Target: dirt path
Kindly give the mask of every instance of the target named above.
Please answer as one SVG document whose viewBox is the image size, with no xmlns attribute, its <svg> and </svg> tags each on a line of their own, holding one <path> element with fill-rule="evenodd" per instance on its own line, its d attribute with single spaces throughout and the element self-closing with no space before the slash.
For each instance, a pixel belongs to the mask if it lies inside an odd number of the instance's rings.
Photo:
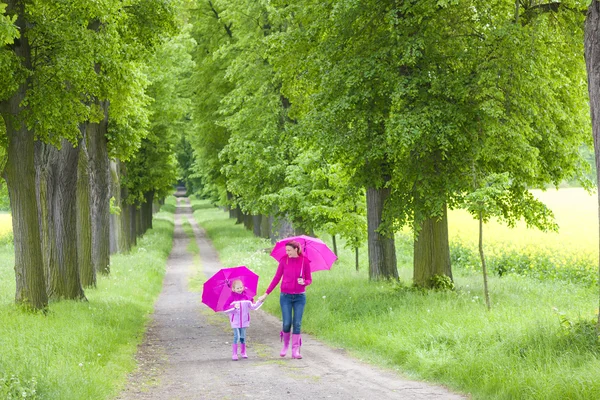
<svg viewBox="0 0 600 400">
<path fill-rule="evenodd" d="M 222 267 L 215 250 L 203 231 L 194 221 L 187 199 L 180 199 L 176 212 L 173 249 L 169 257 L 163 290 L 156 303 L 153 318 L 137 356 L 139 368 L 130 378 L 126 389 L 117 399 L 124 400 L 153 399 L 159 400 L 208 399 L 327 399 L 465 399 L 462 395 L 453 394 L 444 388 L 406 379 L 394 373 L 365 364 L 345 355 L 343 351 L 332 349 L 307 335 L 303 335 L 302 360 L 279 357 L 280 344 L 279 339 L 280 323 L 278 319 L 260 310 L 252 313 L 252 324 L 247 333 L 249 359 L 231 362 L 231 346 L 232 334 L 226 317 L 215 313 L 201 303 L 199 294 L 190 292 L 187 287 L 188 278 L 193 274 L 194 257 L 186 250 L 189 240 L 182 229 L 182 223 L 187 220 L 192 224 L 200 251 L 201 265 L 207 278 Z"/>
</svg>

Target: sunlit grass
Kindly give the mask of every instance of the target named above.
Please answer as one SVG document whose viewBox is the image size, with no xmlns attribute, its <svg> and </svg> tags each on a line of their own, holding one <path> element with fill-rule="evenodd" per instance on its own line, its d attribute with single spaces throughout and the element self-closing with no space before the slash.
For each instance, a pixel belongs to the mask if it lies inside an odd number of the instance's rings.
<svg viewBox="0 0 600 400">
<path fill-rule="evenodd" d="M 135 368 L 134 355 L 142 339 L 145 326 L 161 288 L 166 262 L 172 243 L 173 217 L 171 213 L 159 212 L 154 218 L 153 224 L 154 228 L 146 233 L 128 255 L 111 255 L 111 273 L 109 277 L 99 276 L 97 288 L 85 290 L 88 302 L 63 301 L 51 303 L 47 315 L 26 313 L 14 305 L 15 284 L 13 267 L 14 259 L 12 246 L 3 246 L 0 250 L 0 378 L 9 379 L 12 375 L 20 381 L 0 389 L 0 398 L 7 398 L 9 389 L 19 392 L 19 398 L 57 400 L 112 399 L 125 384 L 127 374 Z"/>
<path fill-rule="evenodd" d="M 591 327 L 597 311 L 597 289 L 560 281 L 542 281 L 515 275 L 489 277 L 493 307 L 491 313 L 485 309 L 481 276 L 469 270 L 457 270 L 454 274 L 457 290 L 453 292 L 422 292 L 408 287 L 412 273 L 410 242 L 398 240 L 399 275 L 406 284 L 369 282 L 365 265 L 366 248 L 360 248 L 361 271 L 355 272 L 353 253 L 346 249 L 340 249 L 340 258 L 331 271 L 316 272 L 307 293 L 308 300 L 302 329 L 337 347 L 343 347 L 360 358 L 398 370 L 415 377 L 441 383 L 479 399 L 595 399 L 600 391 L 600 347 Z M 259 274 L 260 293 L 264 290 L 275 272 L 276 262 L 267 254 L 272 244 L 267 240 L 256 238 L 221 210 L 198 207 L 194 216 L 207 231 L 225 266 L 246 265 Z M 263 308 L 276 316 L 280 315 L 278 297 L 271 295 Z M 331 244 L 330 237 L 324 240 Z"/>
</svg>

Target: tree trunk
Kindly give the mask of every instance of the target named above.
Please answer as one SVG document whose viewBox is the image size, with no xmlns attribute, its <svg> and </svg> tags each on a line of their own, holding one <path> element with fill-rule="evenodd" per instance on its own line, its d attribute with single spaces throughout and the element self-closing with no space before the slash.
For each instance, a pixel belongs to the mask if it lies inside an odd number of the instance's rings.
<svg viewBox="0 0 600 400">
<path fill-rule="evenodd" d="M 418 236 L 414 242 L 414 275 L 413 280 L 415 286 L 430 288 L 435 286 L 433 279 L 435 275 L 446 276 L 452 279 L 449 248 L 448 234 L 447 211 L 445 206 L 442 219 L 429 218 L 422 222 Z"/>
<path fill-rule="evenodd" d="M 260 215 L 253 215 L 252 217 L 253 219 L 252 224 L 253 228 L 253 232 L 254 236 L 259 237 L 261 237 L 261 226 L 262 216 Z"/>
<path fill-rule="evenodd" d="M 30 83 L 28 78 L 9 99 L 0 102 L 0 112 L 6 124 L 7 148 L 8 159 L 3 174 L 7 183 L 11 207 L 15 257 L 15 272 L 16 286 L 15 301 L 33 309 L 39 310 L 47 308 L 48 300 L 45 288 L 37 208 L 35 193 L 34 132 L 28 129 L 21 116 L 21 106 Z M 18 15 L 15 24 L 19 29 L 21 36 L 12 46 L 14 52 L 21 62 L 23 68 L 31 71 L 31 51 L 28 39 L 28 24 L 25 19 L 24 3 L 16 0 L 6 0 L 7 6 L 5 11 L 7 15 Z"/>
<path fill-rule="evenodd" d="M 34 163 L 35 167 L 36 197 L 40 239 L 44 275 L 45 279 L 46 292 L 50 298 L 61 291 L 60 284 L 60 280 L 55 278 L 55 273 L 58 269 L 57 262 L 56 247 L 52 214 L 52 203 L 54 196 L 54 190 L 57 184 L 55 174 L 56 168 L 52 163 L 57 161 L 53 153 L 58 151 L 53 147 L 45 144 L 37 140 L 34 145 L 35 159 Z"/>
<path fill-rule="evenodd" d="M 356 248 L 355 249 L 355 264 L 356 270 L 358 273 L 359 269 L 359 251 L 358 247 Z"/>
<path fill-rule="evenodd" d="M 237 217 L 236 213 L 236 209 L 233 208 L 232 205 L 233 194 L 230 192 L 228 190 L 226 194 L 228 202 L 227 206 L 229 213 L 229 218 L 235 218 Z"/>
<path fill-rule="evenodd" d="M 244 214 L 244 226 L 247 230 L 252 231 L 253 231 L 253 226 L 254 220 L 252 215 L 250 214 Z"/>
<path fill-rule="evenodd" d="M 92 123 L 88 124 L 88 141 L 87 145 L 89 158 L 91 194 L 92 202 L 91 207 L 92 213 L 92 256 L 95 270 L 102 274 L 109 274 L 110 270 L 110 222 L 109 199 L 109 187 L 110 183 L 109 174 L 109 164 L 106 135 L 107 129 L 107 117 L 106 112 L 108 105 L 101 101 L 101 105 L 105 111 L 105 118 L 99 123 Z"/>
<path fill-rule="evenodd" d="M 58 162 L 55 164 L 57 168 L 56 173 L 57 182 L 52 203 L 52 215 L 58 264 L 57 278 L 61 280 L 60 287 L 64 290 L 60 293 L 56 293 L 60 298 L 73 299 L 85 299 L 81 283 L 78 264 L 77 245 L 77 211 L 76 207 L 78 158 L 79 158 L 79 147 L 74 147 L 68 140 L 62 139 L 61 149 L 57 152 Z"/>
<path fill-rule="evenodd" d="M 294 229 L 290 221 L 287 218 L 279 217 L 273 219 L 271 226 L 272 226 L 271 237 L 271 241 L 275 242 L 284 238 L 296 235 L 295 234 Z"/>
<path fill-rule="evenodd" d="M 109 236 L 110 254 L 113 254 L 124 251 L 120 246 L 122 242 L 122 238 L 121 215 L 110 213 L 109 221 L 110 231 Z M 119 174 L 119 160 L 110 160 L 110 182 L 109 199 L 114 197 L 114 205 L 121 208 L 121 192 Z"/>
<path fill-rule="evenodd" d="M 585 22 L 584 33 L 584 52 L 587 72 L 590 110 L 592 123 L 592 129 L 594 144 L 596 171 L 598 171 L 597 178 L 597 188 L 600 188 L 600 30 L 600 4 L 597 0 L 593 0 L 589 6 Z M 600 222 L 600 191 L 598 194 L 598 217 Z M 597 323 L 597 332 L 600 333 L 600 314 L 599 312 Z M 600 262 L 598 267 L 599 283 L 600 281 Z M 600 307 L 600 292 L 599 293 L 599 309 Z M 598 286 L 600 291 L 600 282 Z"/>
<path fill-rule="evenodd" d="M 261 233 L 260 237 L 268 239 L 269 237 L 270 239 L 271 227 L 271 218 L 267 215 L 261 215 L 260 229 L 260 233 Z"/>
<path fill-rule="evenodd" d="M 86 144 L 85 132 L 87 123 L 82 126 L 83 139 L 80 142 L 79 158 L 78 163 L 77 190 L 77 248 L 78 260 L 81 282 L 84 288 L 96 286 L 96 272 L 93 265 L 92 258 L 92 233 L 90 199 L 90 193 L 88 163 L 88 158 Z"/>
<path fill-rule="evenodd" d="M 236 207 L 235 209 L 236 223 L 236 224 L 240 224 L 244 223 L 244 214 L 240 209 Z"/>
<path fill-rule="evenodd" d="M 142 210 L 141 203 L 140 205 L 139 203 L 135 205 L 135 233 L 136 237 L 140 237 L 143 235 L 142 220 Z"/>
<path fill-rule="evenodd" d="M 79 271 L 77 249 L 77 175 L 78 169 L 79 147 L 75 147 L 63 138 L 60 151 L 52 145 L 36 142 L 35 147 L 36 183 L 37 189 L 38 213 L 40 220 L 40 233 L 42 245 L 42 255 L 46 271 L 46 288 L 49 298 L 83 299 L 85 297 L 82 289 Z"/>
<path fill-rule="evenodd" d="M 146 203 L 142 204 L 143 232 L 144 234 L 147 230 L 152 229 L 153 204 L 155 192 L 153 191 L 149 191 L 144 194 L 145 202 Z"/>
<path fill-rule="evenodd" d="M 129 218 L 130 216 L 129 225 L 129 242 L 131 247 L 134 247 L 137 243 L 137 216 L 138 210 L 137 210 L 135 205 L 130 205 L 128 206 L 129 210 Z"/>
<path fill-rule="evenodd" d="M 484 292 L 486 303 L 488 310 L 491 310 L 491 302 L 490 302 L 488 286 L 487 271 L 483 247 L 483 219 L 482 214 L 483 213 L 479 212 L 479 250 L 482 267 L 484 287 Z"/>
<path fill-rule="evenodd" d="M 394 238 L 386 237 L 380 234 L 377 230 L 381 224 L 384 206 L 386 200 L 390 194 L 390 188 L 384 188 L 378 189 L 372 188 L 367 188 L 366 194 L 367 206 L 368 247 L 369 267 L 369 279 L 373 280 L 398 278 L 397 263 Z"/>
<path fill-rule="evenodd" d="M 336 239 L 336 235 L 332 235 L 332 240 L 333 250 L 335 255 L 338 256 L 337 243 Z"/>
</svg>

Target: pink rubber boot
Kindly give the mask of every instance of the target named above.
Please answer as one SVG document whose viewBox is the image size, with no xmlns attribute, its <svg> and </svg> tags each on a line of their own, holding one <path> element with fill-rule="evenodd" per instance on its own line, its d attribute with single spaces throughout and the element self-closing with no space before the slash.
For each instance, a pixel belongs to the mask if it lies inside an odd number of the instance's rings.
<svg viewBox="0 0 600 400">
<path fill-rule="evenodd" d="M 232 344 L 232 359 L 233 361 L 237 361 L 238 359 L 237 351 L 238 349 L 238 344 Z"/>
<path fill-rule="evenodd" d="M 292 337 L 292 358 L 297 359 L 302 359 L 302 357 L 300 353 L 300 349 L 302 344 L 301 334 L 293 334 Z"/>
<path fill-rule="evenodd" d="M 241 357 L 245 359 L 249 358 L 248 357 L 246 351 L 246 347 L 245 343 L 242 343 L 241 346 Z"/>
<path fill-rule="evenodd" d="M 290 339 L 290 332 L 284 333 L 286 332 L 281 331 L 280 334 L 281 339 L 283 342 L 283 347 L 280 353 L 281 358 L 282 357 L 285 357 L 287 353 L 289 347 Z"/>
</svg>

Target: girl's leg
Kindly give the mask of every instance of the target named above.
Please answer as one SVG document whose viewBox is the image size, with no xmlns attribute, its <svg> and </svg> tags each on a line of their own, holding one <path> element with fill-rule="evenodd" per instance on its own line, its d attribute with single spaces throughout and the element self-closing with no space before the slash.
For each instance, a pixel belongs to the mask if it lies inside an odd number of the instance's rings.
<svg viewBox="0 0 600 400">
<path fill-rule="evenodd" d="M 293 295 L 282 293 L 280 295 L 280 304 L 282 315 L 282 329 L 283 333 L 289 333 L 291 329 L 292 323 L 292 297 Z"/>
<path fill-rule="evenodd" d="M 238 358 L 237 351 L 238 353 L 238 344 L 240 337 L 240 333 L 238 328 L 234 328 L 233 330 L 234 336 L 232 344 L 232 360 L 236 361 Z"/>
<path fill-rule="evenodd" d="M 301 326 L 303 314 L 306 302 L 306 298 L 305 294 L 295 294 L 293 299 L 291 303 L 291 307 L 293 311 L 292 323 L 293 327 L 293 334 L 301 334 Z"/>
<path fill-rule="evenodd" d="M 241 353 L 241 357 L 245 359 L 245 358 L 249 358 L 247 357 L 246 348 L 246 340 L 245 342 L 246 334 L 246 328 L 240 328 L 240 333 Z"/>
</svg>

